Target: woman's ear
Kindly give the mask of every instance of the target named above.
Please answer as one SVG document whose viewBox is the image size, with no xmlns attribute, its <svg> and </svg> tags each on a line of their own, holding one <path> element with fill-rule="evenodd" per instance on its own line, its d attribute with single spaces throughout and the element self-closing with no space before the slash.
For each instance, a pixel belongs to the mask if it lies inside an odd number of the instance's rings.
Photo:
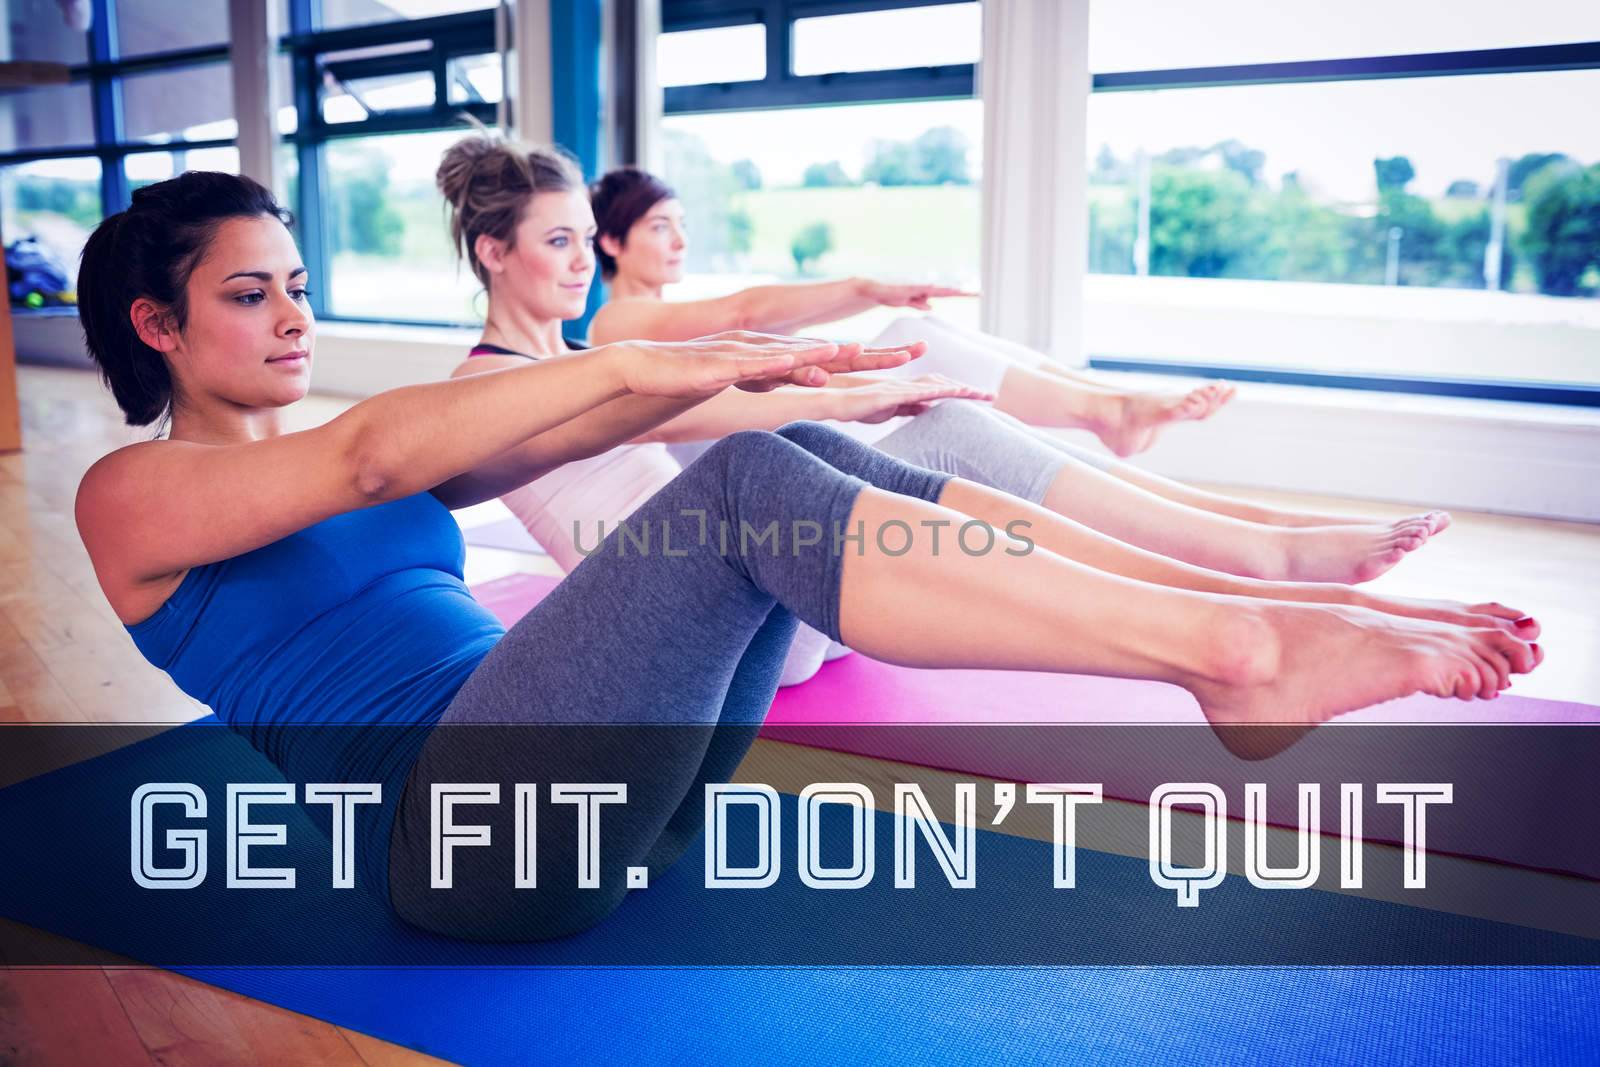
<svg viewBox="0 0 1600 1067">
<path fill-rule="evenodd" d="M 150 348 L 163 353 L 174 352 L 178 343 L 177 334 L 168 311 L 151 299 L 142 297 L 132 303 L 129 313 L 131 322 L 136 333 L 142 342 Z"/>
<path fill-rule="evenodd" d="M 611 234 L 598 234 L 596 241 L 598 247 L 608 256 L 614 260 L 618 258 L 624 245 Z"/>
<path fill-rule="evenodd" d="M 504 241 L 486 234 L 480 234 L 474 239 L 473 254 L 488 273 L 497 274 L 503 272 L 506 249 Z"/>
</svg>

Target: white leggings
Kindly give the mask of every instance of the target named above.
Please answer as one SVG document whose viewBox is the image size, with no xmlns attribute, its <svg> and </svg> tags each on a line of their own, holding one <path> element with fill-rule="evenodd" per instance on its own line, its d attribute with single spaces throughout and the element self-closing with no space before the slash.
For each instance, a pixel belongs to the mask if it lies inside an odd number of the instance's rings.
<svg viewBox="0 0 1600 1067">
<path fill-rule="evenodd" d="M 875 346 L 899 345 L 923 339 L 929 345 L 923 356 L 887 373 L 899 377 L 913 377 L 925 374 L 941 374 L 988 392 L 997 393 L 1007 371 L 1015 365 L 1033 369 L 1047 360 L 1045 355 L 1021 345 L 962 327 L 933 315 L 899 317 L 870 343 Z"/>
</svg>

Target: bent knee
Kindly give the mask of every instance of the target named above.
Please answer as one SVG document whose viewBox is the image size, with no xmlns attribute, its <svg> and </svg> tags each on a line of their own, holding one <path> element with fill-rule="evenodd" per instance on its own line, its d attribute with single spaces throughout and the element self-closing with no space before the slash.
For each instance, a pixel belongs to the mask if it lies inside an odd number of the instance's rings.
<svg viewBox="0 0 1600 1067">
<path fill-rule="evenodd" d="M 805 420 L 796 420 L 779 427 L 774 434 L 811 451 L 841 442 L 855 443 L 854 439 L 834 428 L 815 421 Z"/>
<path fill-rule="evenodd" d="M 953 434 L 966 432 L 988 434 L 999 432 L 1011 432 L 1009 428 L 993 416 L 987 406 L 971 400 L 945 399 L 913 418 L 910 425 L 926 430 L 938 430 Z"/>
<path fill-rule="evenodd" d="M 773 457 L 788 449 L 788 444 L 777 434 L 763 430 L 740 430 L 727 435 L 714 443 L 687 468 L 685 472 L 715 470 L 724 475 L 744 465 L 758 466 L 771 462 Z"/>
</svg>

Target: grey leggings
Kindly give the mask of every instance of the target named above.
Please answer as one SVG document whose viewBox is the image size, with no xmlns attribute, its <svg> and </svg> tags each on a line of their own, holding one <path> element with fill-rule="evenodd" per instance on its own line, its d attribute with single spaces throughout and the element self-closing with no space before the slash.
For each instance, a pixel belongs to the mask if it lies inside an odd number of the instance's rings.
<svg viewBox="0 0 1600 1067">
<path fill-rule="evenodd" d="M 905 462 L 976 482 L 1036 504 L 1042 503 L 1052 482 L 1069 460 L 1067 451 L 1019 421 L 974 401 L 943 401 L 876 442 L 876 449 Z"/>
<path fill-rule="evenodd" d="M 660 874 L 694 840 L 702 825 L 703 784 L 731 777 L 770 706 L 797 618 L 837 639 L 843 554 L 833 544 L 864 485 L 935 501 L 949 476 L 904 464 L 817 423 L 794 423 L 774 433 L 746 430 L 723 439 L 636 511 L 497 644 L 460 689 L 411 769 L 390 837 L 388 895 L 400 918 L 436 933 L 482 940 L 541 940 L 583 930 L 616 908 L 627 892 L 626 871 L 632 865 Z M 430 890 L 431 782 L 500 782 L 501 804 L 468 808 L 456 821 L 490 825 L 494 848 L 458 848 L 453 857 L 455 888 Z M 603 809 L 598 889 L 576 886 L 577 822 L 573 807 L 546 805 L 551 783 L 627 783 L 628 802 Z M 509 842 L 513 841 L 513 782 L 539 783 L 537 889 L 513 889 Z M 776 522 L 779 550 L 738 536 L 744 522 L 757 532 Z M 790 532 L 813 522 L 822 526 L 821 543 L 807 547 Z"/>
<path fill-rule="evenodd" d="M 907 463 L 986 485 L 1035 504 L 1041 504 L 1058 474 L 1073 458 L 1088 460 L 1092 453 L 1076 449 L 987 406 L 968 401 L 944 401 L 910 420 L 874 444 L 878 451 Z M 824 635 L 803 626 L 794 641 L 782 672 L 781 685 L 800 684 L 817 673 L 830 651 L 830 643 Z"/>
</svg>

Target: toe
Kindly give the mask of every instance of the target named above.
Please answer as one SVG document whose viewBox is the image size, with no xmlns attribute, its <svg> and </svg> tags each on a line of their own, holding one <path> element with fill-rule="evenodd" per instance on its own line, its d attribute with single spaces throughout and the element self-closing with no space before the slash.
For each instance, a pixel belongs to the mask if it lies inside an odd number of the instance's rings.
<svg viewBox="0 0 1600 1067">
<path fill-rule="evenodd" d="M 1536 667 L 1536 657 L 1532 645 L 1502 630 L 1492 630 L 1489 636 L 1489 644 L 1504 658 L 1511 673 L 1526 674 Z"/>
</svg>

